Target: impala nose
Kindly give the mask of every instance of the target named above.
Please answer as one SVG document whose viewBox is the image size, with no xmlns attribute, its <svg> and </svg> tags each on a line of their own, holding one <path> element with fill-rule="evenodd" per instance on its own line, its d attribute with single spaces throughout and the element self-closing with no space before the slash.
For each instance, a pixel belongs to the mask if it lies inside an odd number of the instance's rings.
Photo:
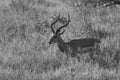
<svg viewBox="0 0 120 80">
<path fill-rule="evenodd" d="M 52 39 L 49 39 L 51 40 L 47 43 L 52 44 L 53 43 Z"/>
<path fill-rule="evenodd" d="M 47 42 L 50 44 L 51 44 L 55 43 L 52 41 Z"/>
</svg>

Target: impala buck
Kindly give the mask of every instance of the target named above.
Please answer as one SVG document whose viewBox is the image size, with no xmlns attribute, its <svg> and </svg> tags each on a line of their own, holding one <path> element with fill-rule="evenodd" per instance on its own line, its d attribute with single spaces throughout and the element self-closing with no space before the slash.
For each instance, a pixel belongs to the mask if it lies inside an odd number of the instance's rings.
<svg viewBox="0 0 120 80">
<path fill-rule="evenodd" d="M 99 39 L 91 38 L 76 39 L 74 39 L 68 42 L 66 42 L 62 39 L 61 35 L 64 34 L 65 30 L 65 28 L 61 33 L 61 29 L 62 29 L 68 26 L 70 22 L 70 16 L 68 13 L 68 20 L 66 17 L 66 21 L 62 23 L 61 20 L 63 19 L 60 17 L 60 13 L 53 21 L 51 24 L 51 29 L 54 35 L 52 37 L 49 42 L 49 44 L 57 43 L 58 48 L 62 51 L 61 52 L 65 53 L 67 56 L 68 58 L 68 56 L 75 57 L 79 57 L 76 55 L 81 54 L 82 49 L 85 48 L 94 47 L 97 42 L 97 44 L 101 42 L 100 41 Z M 60 27 L 55 31 L 53 27 L 55 26 L 55 22 L 56 23 L 59 22 L 63 24 L 61 27 Z"/>
</svg>

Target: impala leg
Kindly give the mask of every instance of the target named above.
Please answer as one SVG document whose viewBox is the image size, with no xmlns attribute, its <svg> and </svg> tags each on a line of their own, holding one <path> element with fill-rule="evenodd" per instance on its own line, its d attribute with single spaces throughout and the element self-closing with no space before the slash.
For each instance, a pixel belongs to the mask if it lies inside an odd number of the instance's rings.
<svg viewBox="0 0 120 80">
<path fill-rule="evenodd" d="M 79 49 L 76 53 L 77 53 L 76 57 L 77 57 L 78 62 L 80 62 L 80 58 L 81 60 L 80 55 L 83 54 L 84 54 L 84 50 L 80 48 Z"/>
<path fill-rule="evenodd" d="M 115 66 L 116 70 L 116 73 L 118 73 L 118 66 Z"/>
<path fill-rule="evenodd" d="M 77 59 L 79 63 L 80 61 L 80 56 L 78 54 Z"/>
<path fill-rule="evenodd" d="M 65 60 L 65 65 L 68 65 L 69 57 L 70 56 L 66 55 L 67 56 Z"/>
<path fill-rule="evenodd" d="M 99 52 L 100 50 L 100 45 L 96 44 L 95 43 L 94 51 Z M 98 54 L 97 52 L 96 54 Z"/>
<path fill-rule="evenodd" d="M 116 72 L 117 74 L 118 72 L 119 63 L 118 65 L 115 61 L 115 65 L 114 63 Z"/>
<path fill-rule="evenodd" d="M 91 53 L 90 51 L 90 57 L 94 63 L 95 60 L 94 53 L 94 52 L 93 50 Z"/>
</svg>

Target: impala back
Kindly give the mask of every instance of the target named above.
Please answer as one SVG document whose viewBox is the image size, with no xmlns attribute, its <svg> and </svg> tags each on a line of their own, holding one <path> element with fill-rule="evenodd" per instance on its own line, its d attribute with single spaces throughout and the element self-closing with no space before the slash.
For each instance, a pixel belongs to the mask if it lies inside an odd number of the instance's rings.
<svg viewBox="0 0 120 80">
<path fill-rule="evenodd" d="M 81 39 L 76 39 L 72 40 L 67 44 L 74 48 L 79 48 L 77 47 L 84 48 L 91 47 L 95 46 L 95 43 L 100 43 L 100 40 L 92 38 L 85 38 Z"/>
</svg>

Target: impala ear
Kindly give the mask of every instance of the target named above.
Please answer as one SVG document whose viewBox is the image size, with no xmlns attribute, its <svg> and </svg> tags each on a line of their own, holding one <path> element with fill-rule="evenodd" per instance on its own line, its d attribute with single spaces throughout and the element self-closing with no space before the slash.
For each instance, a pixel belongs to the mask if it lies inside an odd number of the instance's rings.
<svg viewBox="0 0 120 80">
<path fill-rule="evenodd" d="M 64 34 L 65 30 L 64 28 L 63 31 L 60 33 L 58 34 L 60 35 Z"/>
</svg>

